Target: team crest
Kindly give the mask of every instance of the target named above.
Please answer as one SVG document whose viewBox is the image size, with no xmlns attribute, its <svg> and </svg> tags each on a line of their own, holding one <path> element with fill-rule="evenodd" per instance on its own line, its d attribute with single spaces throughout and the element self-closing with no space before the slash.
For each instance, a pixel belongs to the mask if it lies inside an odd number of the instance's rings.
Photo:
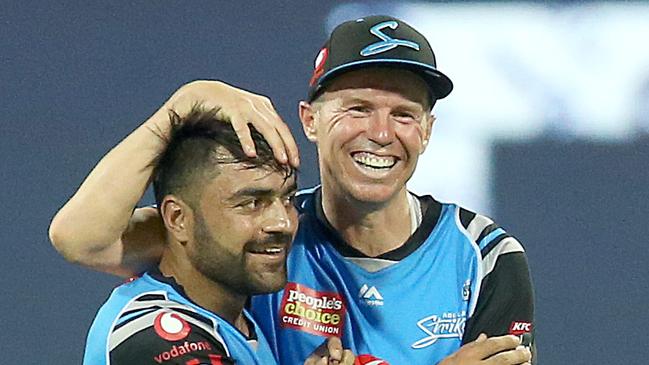
<svg viewBox="0 0 649 365">
<path fill-rule="evenodd" d="M 460 312 L 448 312 L 441 315 L 432 315 L 424 318 L 417 322 L 417 325 L 427 336 L 412 344 L 411 347 L 415 349 L 422 349 L 434 344 L 441 339 L 451 339 L 456 338 L 460 341 L 464 332 L 466 321 L 466 314 L 465 310 Z"/>
<path fill-rule="evenodd" d="M 365 57 L 374 55 L 389 51 L 399 46 L 404 46 L 419 51 L 420 47 L 417 43 L 407 40 L 393 38 L 383 32 L 387 28 L 394 30 L 398 27 L 398 22 L 391 20 L 393 21 L 388 21 L 377 24 L 370 28 L 370 33 L 382 40 L 371 44 L 361 50 L 360 55 Z"/>
<path fill-rule="evenodd" d="M 466 280 L 464 284 L 462 290 L 462 297 L 464 301 L 468 301 L 470 297 L 471 291 L 471 282 L 470 280 Z"/>
</svg>

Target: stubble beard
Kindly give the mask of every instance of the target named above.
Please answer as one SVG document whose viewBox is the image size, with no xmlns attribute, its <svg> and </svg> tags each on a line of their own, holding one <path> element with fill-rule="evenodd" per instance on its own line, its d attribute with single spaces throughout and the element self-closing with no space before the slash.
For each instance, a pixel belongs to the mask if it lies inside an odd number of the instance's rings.
<svg viewBox="0 0 649 365">
<path fill-rule="evenodd" d="M 286 284 L 286 261 L 280 272 L 256 272 L 246 259 L 245 254 L 236 255 L 229 252 L 214 238 L 200 212 L 196 217 L 194 233 L 196 248 L 195 254 L 190 259 L 194 268 L 211 281 L 217 283 L 232 292 L 246 296 L 274 292 L 279 290 Z"/>
</svg>

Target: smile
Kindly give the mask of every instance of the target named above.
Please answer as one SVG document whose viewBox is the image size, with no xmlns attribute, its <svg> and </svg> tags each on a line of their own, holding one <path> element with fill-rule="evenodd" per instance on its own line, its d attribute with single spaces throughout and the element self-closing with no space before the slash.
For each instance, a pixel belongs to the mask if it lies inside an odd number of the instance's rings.
<svg viewBox="0 0 649 365">
<path fill-rule="evenodd" d="M 250 250 L 250 252 L 255 254 L 276 255 L 281 254 L 285 252 L 285 248 L 281 247 L 269 247 L 261 249 Z"/>
<path fill-rule="evenodd" d="M 394 166 L 397 162 L 397 158 L 393 156 L 381 156 L 377 155 L 367 152 L 358 152 L 351 154 L 354 161 L 364 167 L 375 169 L 388 169 Z"/>
</svg>

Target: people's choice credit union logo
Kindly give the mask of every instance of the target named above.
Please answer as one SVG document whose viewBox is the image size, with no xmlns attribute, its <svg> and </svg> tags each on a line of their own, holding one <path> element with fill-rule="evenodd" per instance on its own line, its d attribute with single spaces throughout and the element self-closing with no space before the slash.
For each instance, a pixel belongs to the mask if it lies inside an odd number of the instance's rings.
<svg viewBox="0 0 649 365">
<path fill-rule="evenodd" d="M 342 336 L 342 330 L 344 323 L 346 313 L 346 309 L 344 301 L 341 295 L 335 292 L 318 291 L 309 287 L 297 283 L 289 282 L 285 288 L 279 313 L 280 321 L 280 325 L 285 328 L 291 328 L 322 336 Z"/>
</svg>

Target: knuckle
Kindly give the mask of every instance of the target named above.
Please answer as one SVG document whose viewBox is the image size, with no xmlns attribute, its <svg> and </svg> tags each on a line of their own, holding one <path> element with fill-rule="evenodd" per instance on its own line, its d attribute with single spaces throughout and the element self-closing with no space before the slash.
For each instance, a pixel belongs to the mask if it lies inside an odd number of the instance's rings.
<svg viewBox="0 0 649 365">
<path fill-rule="evenodd" d="M 203 86 L 206 82 L 207 81 L 198 79 L 199 80 L 194 80 L 184 85 L 185 88 L 189 89 L 202 86 L 202 84 Z"/>
<path fill-rule="evenodd" d="M 499 338 L 495 339 L 494 344 L 497 347 L 503 349 L 511 349 L 515 348 L 518 344 L 518 340 L 516 337 L 510 336 L 504 336 Z"/>
<path fill-rule="evenodd" d="M 231 123 L 235 132 L 239 135 L 242 133 L 244 133 L 247 128 L 246 126 L 240 123 L 234 122 Z"/>
</svg>

